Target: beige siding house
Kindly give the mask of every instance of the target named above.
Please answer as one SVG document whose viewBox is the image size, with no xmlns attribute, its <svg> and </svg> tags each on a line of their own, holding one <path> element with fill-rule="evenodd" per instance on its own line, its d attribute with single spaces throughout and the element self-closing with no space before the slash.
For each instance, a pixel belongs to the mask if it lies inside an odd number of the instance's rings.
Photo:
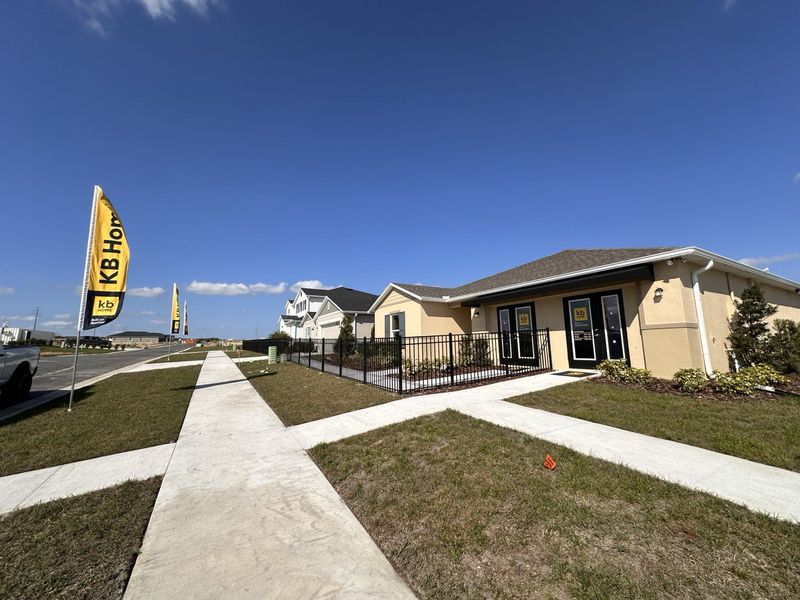
<svg viewBox="0 0 800 600">
<path fill-rule="evenodd" d="M 670 377 L 679 368 L 694 367 L 707 371 L 728 371 L 733 361 L 726 342 L 735 299 L 752 283 L 760 284 L 768 300 L 779 307 L 775 317 L 800 321 L 800 283 L 770 273 L 696 247 L 654 247 L 563 251 L 455 288 L 390 283 L 369 310 L 375 315 L 376 337 L 499 332 L 516 341 L 529 332 L 548 328 L 554 369 L 592 368 L 605 358 L 624 359 L 633 366 L 649 368 L 657 377 Z M 501 350 L 504 356 L 523 359 L 528 351 L 518 341 Z"/>
</svg>

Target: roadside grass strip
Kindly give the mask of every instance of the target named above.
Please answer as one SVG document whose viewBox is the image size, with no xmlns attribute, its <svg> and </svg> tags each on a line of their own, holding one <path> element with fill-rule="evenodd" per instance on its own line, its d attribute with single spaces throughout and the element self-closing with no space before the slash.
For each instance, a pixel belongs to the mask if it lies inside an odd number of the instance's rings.
<svg viewBox="0 0 800 600">
<path fill-rule="evenodd" d="M 155 364 L 171 362 L 190 361 L 204 360 L 208 352 L 207 350 L 205 351 L 184 351 L 173 353 L 169 356 L 169 362 L 166 356 L 153 360 L 148 364 Z"/>
<path fill-rule="evenodd" d="M 692 597 L 781 598 L 800 597 L 800 527 L 767 517 L 710 495 L 688 489 L 448 410 L 313 448 L 310 455 L 392 563 L 421 598 L 637 598 Z M 542 466 L 547 453 L 558 463 L 553 472 Z"/>
<path fill-rule="evenodd" d="M 8 599 L 61 598 L 114 599 L 122 597 L 143 538 L 161 481 L 160 476 L 143 481 L 126 483 L 100 491 L 54 501 L 19 510 L 0 518 L 0 598 Z"/>
<path fill-rule="evenodd" d="M 23 414 L 0 426 L 0 476 L 57 465 L 173 442 L 177 439 L 200 369 L 199 365 L 174 369 L 120 374 L 76 391 L 73 412 L 66 412 L 67 398 L 34 411 Z"/>
<path fill-rule="evenodd" d="M 654 392 L 608 383 L 588 381 L 509 398 L 509 402 L 691 445 L 793 471 L 800 471 L 800 400 L 787 398 L 763 399 L 733 398 L 724 400 L 701 398 Z"/>
<path fill-rule="evenodd" d="M 283 363 L 267 366 L 262 361 L 238 363 L 239 369 L 286 426 L 296 425 L 396 400 L 401 397 L 374 387 L 290 363 Z"/>
</svg>

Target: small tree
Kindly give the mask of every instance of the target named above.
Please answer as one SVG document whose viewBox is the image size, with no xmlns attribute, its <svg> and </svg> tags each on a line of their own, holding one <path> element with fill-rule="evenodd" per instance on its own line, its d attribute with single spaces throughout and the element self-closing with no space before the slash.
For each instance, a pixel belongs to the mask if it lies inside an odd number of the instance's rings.
<svg viewBox="0 0 800 600">
<path fill-rule="evenodd" d="M 736 309 L 730 324 L 730 334 L 728 338 L 735 355 L 741 366 L 746 366 L 765 362 L 768 357 L 769 330 L 766 319 L 777 311 L 777 307 L 767 302 L 759 285 L 755 284 L 744 289 L 740 301 L 733 301 Z"/>
<path fill-rule="evenodd" d="M 800 372 L 800 324 L 787 319 L 776 319 L 774 323 L 774 332 L 770 338 L 769 343 L 769 360 L 770 364 L 783 373 Z"/>
<path fill-rule="evenodd" d="M 292 340 L 292 337 L 288 333 L 277 330 L 270 333 L 269 339 L 276 340 Z"/>
<path fill-rule="evenodd" d="M 337 355 L 342 347 L 342 354 L 345 356 L 349 356 L 355 347 L 355 336 L 353 330 L 353 318 L 349 315 L 345 315 L 341 322 L 339 336 L 334 346 L 334 351 Z"/>
</svg>

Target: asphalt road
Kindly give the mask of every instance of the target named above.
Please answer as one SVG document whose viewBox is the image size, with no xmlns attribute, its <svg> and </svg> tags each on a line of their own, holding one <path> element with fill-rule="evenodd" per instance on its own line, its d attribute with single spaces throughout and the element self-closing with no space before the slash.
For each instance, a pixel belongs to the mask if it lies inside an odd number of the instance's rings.
<svg viewBox="0 0 800 600">
<path fill-rule="evenodd" d="M 168 346 L 164 345 L 146 349 L 97 354 L 79 354 L 76 383 L 88 379 L 134 364 L 167 355 Z M 32 390 L 28 398 L 33 398 L 38 395 L 62 388 L 71 384 L 74 355 L 70 354 L 60 355 L 41 356 L 37 373 L 33 381 Z M 184 349 L 187 346 L 172 344 L 172 352 Z"/>
</svg>

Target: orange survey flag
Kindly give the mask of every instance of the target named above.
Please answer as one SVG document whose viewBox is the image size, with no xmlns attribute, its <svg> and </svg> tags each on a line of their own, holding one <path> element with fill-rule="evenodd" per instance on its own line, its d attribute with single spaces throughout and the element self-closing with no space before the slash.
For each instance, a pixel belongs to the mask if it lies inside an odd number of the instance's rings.
<svg viewBox="0 0 800 600">
<path fill-rule="evenodd" d="M 547 454 L 543 464 L 548 469 L 552 471 L 556 468 L 556 462 L 552 457 L 550 454 Z"/>
</svg>

